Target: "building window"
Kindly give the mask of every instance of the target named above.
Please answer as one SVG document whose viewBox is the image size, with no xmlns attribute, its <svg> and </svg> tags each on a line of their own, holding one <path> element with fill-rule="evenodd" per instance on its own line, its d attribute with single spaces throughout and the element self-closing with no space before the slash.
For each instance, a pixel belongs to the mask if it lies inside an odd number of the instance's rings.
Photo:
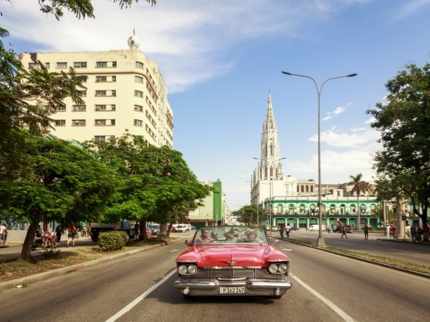
<svg viewBox="0 0 430 322">
<path fill-rule="evenodd" d="M 66 124 L 66 120 L 55 120 L 55 126 L 65 126 Z"/>
<path fill-rule="evenodd" d="M 73 105 L 73 112 L 80 111 L 86 111 L 86 105 Z"/>
<path fill-rule="evenodd" d="M 143 92 L 141 91 L 135 90 L 135 96 L 139 97 L 143 97 Z"/>
<path fill-rule="evenodd" d="M 107 62 L 96 62 L 96 68 L 103 68 L 107 67 Z"/>
<path fill-rule="evenodd" d="M 87 66 L 87 62 L 74 62 L 74 68 L 86 68 Z"/>
<path fill-rule="evenodd" d="M 29 67 L 27 68 L 32 69 L 39 68 L 39 65 L 36 63 L 29 63 L 28 65 Z"/>
<path fill-rule="evenodd" d="M 102 119 L 97 119 L 99 120 L 95 120 L 95 125 L 98 126 L 105 126 L 106 124 L 106 120 Z"/>
<path fill-rule="evenodd" d="M 111 119 L 111 125 L 114 126 L 115 124 L 115 119 Z"/>
<path fill-rule="evenodd" d="M 143 106 L 139 105 L 134 105 L 134 111 L 144 112 L 143 111 Z"/>
<path fill-rule="evenodd" d="M 106 91 L 104 90 L 96 90 L 95 96 L 106 96 Z"/>
<path fill-rule="evenodd" d="M 95 110 L 98 111 L 102 110 L 106 110 L 106 105 L 95 105 Z"/>
<path fill-rule="evenodd" d="M 112 62 L 112 67 L 117 67 L 117 62 L 115 61 Z"/>
<path fill-rule="evenodd" d="M 134 125 L 137 126 L 138 126 L 142 127 L 143 126 L 143 122 L 144 121 L 135 119 L 134 121 Z"/>
<path fill-rule="evenodd" d="M 105 82 L 107 81 L 107 77 L 105 76 L 96 76 L 96 82 Z"/>
<path fill-rule="evenodd" d="M 306 185 L 306 192 L 309 192 L 309 187 L 310 186 Z"/>
<path fill-rule="evenodd" d="M 96 142 L 105 142 L 106 140 L 106 136 L 95 136 L 94 139 Z"/>
<path fill-rule="evenodd" d="M 340 191 L 337 191 L 337 196 L 340 197 Z"/>
<path fill-rule="evenodd" d="M 135 76 L 135 82 L 142 83 L 143 83 L 143 77 Z"/>
<path fill-rule="evenodd" d="M 47 69 L 50 69 L 50 64 L 51 63 L 47 62 L 46 61 L 45 66 Z"/>
<path fill-rule="evenodd" d="M 310 187 L 310 192 L 313 192 L 313 186 Z"/>
<path fill-rule="evenodd" d="M 112 96 L 116 96 L 116 90 L 112 90 L 111 93 Z"/>
<path fill-rule="evenodd" d="M 136 61 L 136 68 L 140 68 L 143 69 L 144 68 L 144 64 L 142 62 Z"/>
<path fill-rule="evenodd" d="M 66 106 L 58 106 L 55 108 L 57 112 L 65 112 L 66 110 Z"/>
<path fill-rule="evenodd" d="M 112 82 L 116 82 L 116 76 L 112 76 Z"/>
<path fill-rule="evenodd" d="M 111 109 L 112 111 L 116 111 L 116 105 L 111 105 Z"/>
<path fill-rule="evenodd" d="M 301 188 L 301 192 L 304 192 L 304 186 L 302 184 Z"/>
<path fill-rule="evenodd" d="M 85 126 L 86 124 L 86 120 L 72 120 L 72 126 Z"/>
<path fill-rule="evenodd" d="M 79 91 L 78 89 L 77 94 L 77 95 L 81 97 L 85 97 L 87 94 L 88 93 L 84 90 Z"/>
<path fill-rule="evenodd" d="M 62 69 L 67 68 L 67 62 L 57 62 L 56 67 L 57 68 Z"/>
</svg>

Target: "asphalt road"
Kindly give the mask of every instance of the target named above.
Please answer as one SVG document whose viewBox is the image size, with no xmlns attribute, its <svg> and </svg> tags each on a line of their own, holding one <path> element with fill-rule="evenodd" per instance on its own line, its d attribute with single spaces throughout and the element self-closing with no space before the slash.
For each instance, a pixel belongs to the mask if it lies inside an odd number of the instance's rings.
<svg viewBox="0 0 430 322">
<path fill-rule="evenodd" d="M 331 233 L 323 232 L 323 237 L 326 245 L 370 254 L 395 258 L 419 264 L 430 266 L 430 244 L 424 244 L 402 243 L 388 240 L 393 240 L 393 237 L 387 238 L 381 233 L 370 233 L 368 241 L 364 239 L 364 232 L 347 233 L 348 239 L 341 239 L 341 233 Z M 316 243 L 318 236 L 318 231 L 312 231 L 301 230 L 290 232 L 290 237 L 299 240 L 307 240 Z M 272 237 L 281 238 L 278 232 L 272 232 Z M 385 239 L 383 241 L 379 239 Z"/>
<path fill-rule="evenodd" d="M 422 321 L 428 319 L 430 298 L 430 280 L 425 278 L 350 259 L 294 244 L 282 241 L 275 247 L 286 253 L 291 259 L 291 280 L 294 286 L 280 301 L 262 298 L 204 297 L 186 301 L 172 285 L 176 277 L 174 270 L 176 257 L 187 248 L 182 242 L 155 248 L 151 250 L 106 263 L 71 272 L 63 276 L 29 285 L 25 288 L 11 289 L 0 294 L 1 311 L 0 321 L 56 321 L 65 319 L 69 321 L 200 321 L 301 321 Z"/>
</svg>

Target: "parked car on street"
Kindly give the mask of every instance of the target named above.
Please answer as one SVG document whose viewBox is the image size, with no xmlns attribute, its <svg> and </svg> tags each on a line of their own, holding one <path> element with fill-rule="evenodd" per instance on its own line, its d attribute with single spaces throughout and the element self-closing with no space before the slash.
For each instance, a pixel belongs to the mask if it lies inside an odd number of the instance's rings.
<svg viewBox="0 0 430 322">
<path fill-rule="evenodd" d="M 160 232 L 160 225 L 158 224 L 154 224 L 150 226 L 152 234 L 153 235 L 158 235 Z"/>
<path fill-rule="evenodd" d="M 271 245 L 267 231 L 260 227 L 238 226 L 209 226 L 198 229 L 191 240 L 184 241 L 188 247 L 176 260 L 178 278 L 173 285 L 187 298 L 194 296 L 246 296 L 267 297 L 277 299 L 281 298 L 292 286 L 288 278 L 290 259 L 283 253 L 274 249 Z"/>
<path fill-rule="evenodd" d="M 175 232 L 185 232 L 189 230 L 188 225 L 186 224 L 178 224 L 176 228 L 175 227 Z"/>
<path fill-rule="evenodd" d="M 294 227 L 290 227 L 290 230 L 299 230 L 299 227 L 293 226 Z"/>
</svg>

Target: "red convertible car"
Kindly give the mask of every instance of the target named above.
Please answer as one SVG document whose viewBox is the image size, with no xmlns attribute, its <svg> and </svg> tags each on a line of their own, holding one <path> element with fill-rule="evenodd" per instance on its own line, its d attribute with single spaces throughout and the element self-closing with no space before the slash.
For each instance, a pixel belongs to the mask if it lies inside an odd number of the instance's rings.
<svg viewBox="0 0 430 322">
<path fill-rule="evenodd" d="M 174 286 L 186 297 L 195 296 L 265 296 L 276 299 L 280 298 L 293 286 L 287 278 L 289 269 L 289 258 L 281 252 L 274 249 L 270 243 L 266 230 L 258 227 L 234 226 L 210 226 L 198 229 L 191 241 L 185 241 L 188 247 L 176 260 L 177 270 L 179 279 L 174 282 Z"/>
</svg>

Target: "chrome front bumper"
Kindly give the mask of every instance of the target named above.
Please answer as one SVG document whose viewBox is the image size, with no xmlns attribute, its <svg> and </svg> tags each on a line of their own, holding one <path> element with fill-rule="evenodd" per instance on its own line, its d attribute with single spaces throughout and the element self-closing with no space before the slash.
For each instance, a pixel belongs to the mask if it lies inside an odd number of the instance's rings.
<svg viewBox="0 0 430 322">
<path fill-rule="evenodd" d="M 222 281 L 215 279 L 179 279 L 174 282 L 173 286 L 181 291 L 183 294 L 193 296 L 265 296 L 284 295 L 292 286 L 291 282 L 287 280 L 279 280 L 257 279 L 251 279 L 236 281 Z M 235 293 L 221 294 L 220 287 L 245 287 L 245 293 Z"/>
</svg>

